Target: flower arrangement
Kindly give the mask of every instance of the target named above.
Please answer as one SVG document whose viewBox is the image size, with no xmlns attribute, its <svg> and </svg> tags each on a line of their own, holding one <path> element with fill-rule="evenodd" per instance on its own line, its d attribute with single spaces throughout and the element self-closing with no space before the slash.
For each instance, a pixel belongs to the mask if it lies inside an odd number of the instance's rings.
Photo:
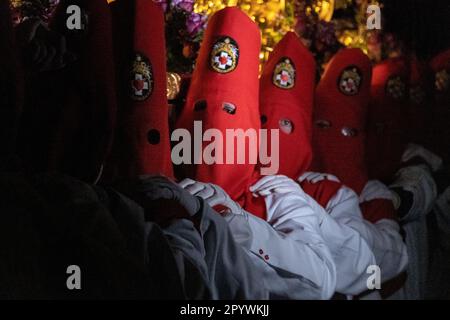
<svg viewBox="0 0 450 320">
<path fill-rule="evenodd" d="M 198 13 L 194 12 L 194 0 L 154 0 L 161 6 L 165 13 L 166 27 L 166 41 L 168 65 L 168 70 L 179 73 L 188 73 L 192 72 L 203 35 L 206 24 L 206 16 Z"/>
<path fill-rule="evenodd" d="M 317 8 L 317 1 L 313 0 L 308 0 L 297 3 L 296 7 L 295 14 L 297 21 L 294 30 L 301 38 L 304 43 L 314 55 L 317 63 L 317 69 L 318 75 L 322 73 L 326 64 L 339 49 L 341 46 L 336 36 L 335 23 L 334 21 L 327 21 L 320 18 Z"/>
<path fill-rule="evenodd" d="M 14 23 L 15 24 L 19 24 L 24 20 L 31 17 L 38 17 L 45 22 L 48 22 L 56 6 L 59 2 L 59 0 L 11 0 L 11 5 Z"/>
<path fill-rule="evenodd" d="M 166 37 L 168 61 L 168 70 L 180 73 L 188 73 L 192 72 L 197 53 L 199 48 L 206 22 L 206 16 L 198 13 L 194 12 L 194 0 L 153 0 L 164 9 L 166 24 Z M 28 18 L 37 17 L 45 22 L 49 21 L 54 10 L 60 0 L 11 0 L 14 23 L 18 24 Z"/>
</svg>

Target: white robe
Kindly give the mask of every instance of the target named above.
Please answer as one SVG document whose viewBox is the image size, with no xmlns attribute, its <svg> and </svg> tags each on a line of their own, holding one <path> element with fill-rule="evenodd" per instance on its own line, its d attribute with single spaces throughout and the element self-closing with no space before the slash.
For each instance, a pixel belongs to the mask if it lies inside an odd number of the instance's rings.
<svg viewBox="0 0 450 320">
<path fill-rule="evenodd" d="M 435 243 L 430 254 L 430 262 L 427 280 L 426 299 L 448 299 L 450 296 L 450 290 L 449 286 L 450 280 L 450 186 L 443 193 L 438 196 L 432 213 L 434 216 L 436 225 L 432 229 L 433 233 L 430 238 Z"/>
<path fill-rule="evenodd" d="M 400 228 L 396 221 L 387 219 L 383 219 L 373 224 L 363 218 L 359 205 L 362 202 L 372 200 L 379 198 L 384 199 L 391 195 L 386 186 L 377 181 L 369 181 L 359 197 L 354 191 L 347 187 L 343 186 L 329 202 L 325 208 L 337 222 L 351 227 L 359 233 L 370 247 L 375 257 L 376 263 L 380 268 L 382 283 L 395 277 L 405 270 L 408 263 L 408 257 L 406 247 L 399 232 Z M 367 190 L 372 190 L 371 194 L 368 194 Z"/>
<path fill-rule="evenodd" d="M 396 179 L 390 188 L 399 187 L 406 191 L 412 192 L 413 198 L 413 202 L 409 211 L 401 220 L 406 236 L 406 243 L 409 260 L 407 271 L 408 275 L 404 288 L 404 293 L 395 297 L 410 300 L 417 300 L 425 298 L 425 291 L 427 279 L 428 257 L 428 248 L 427 225 L 426 216 L 432 209 L 437 196 L 437 187 L 428 168 L 422 166 L 411 166 L 401 169 L 396 175 Z"/>
<path fill-rule="evenodd" d="M 333 257 L 321 233 L 319 214 L 314 210 L 313 200 L 305 194 L 271 194 L 265 198 L 267 213 L 267 222 L 249 213 L 239 214 L 229 214 L 226 218 L 236 240 L 245 248 L 259 270 L 264 274 L 262 281 L 269 292 L 271 299 L 330 299 L 336 290 L 337 275 Z"/>
<path fill-rule="evenodd" d="M 370 275 L 367 271 L 369 266 L 376 265 L 375 257 L 371 249 L 365 239 L 355 230 L 334 218 L 330 213 L 325 211 L 317 202 L 311 199 L 310 204 L 314 211 L 320 215 L 320 230 L 323 237 L 332 254 L 336 267 L 337 275 L 336 292 L 349 296 L 357 295 L 367 290 L 367 281 Z M 351 212 L 348 214 L 354 214 L 356 220 L 360 217 L 360 212 Z"/>
<path fill-rule="evenodd" d="M 259 270 L 255 270 L 255 266 L 246 251 L 242 249 L 240 245 L 236 243 L 226 221 L 215 211 L 202 201 L 202 207 L 198 217 L 200 221 L 200 234 L 194 227 L 191 221 L 181 220 L 164 229 L 165 234 L 169 237 L 172 247 L 192 263 L 197 270 L 201 271 L 202 277 L 206 278 L 212 299 L 229 300 L 265 300 L 269 298 L 268 292 L 261 282 L 262 274 Z"/>
</svg>

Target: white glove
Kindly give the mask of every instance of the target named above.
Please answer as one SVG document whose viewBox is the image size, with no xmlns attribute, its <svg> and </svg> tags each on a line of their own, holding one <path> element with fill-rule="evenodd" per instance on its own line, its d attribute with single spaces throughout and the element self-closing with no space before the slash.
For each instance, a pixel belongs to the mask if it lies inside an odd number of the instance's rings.
<svg viewBox="0 0 450 320">
<path fill-rule="evenodd" d="M 303 191 L 298 183 L 291 179 L 285 176 L 279 175 L 274 176 L 267 176 L 261 179 L 256 183 L 250 187 L 250 191 L 254 194 L 255 197 L 261 196 L 265 197 L 273 193 L 278 193 L 282 194 L 291 193 L 303 193 Z"/>
<path fill-rule="evenodd" d="M 394 201 L 394 197 L 391 191 L 386 185 L 381 182 L 377 180 L 370 180 L 365 186 L 360 195 L 360 203 L 367 202 L 377 199 L 382 199 Z"/>
<path fill-rule="evenodd" d="M 323 180 L 328 180 L 336 182 L 338 182 L 339 184 L 340 180 L 335 176 L 330 174 L 313 172 L 306 172 L 300 176 L 297 180 L 301 183 L 306 180 L 307 181 L 313 184 L 314 184 Z"/>
<path fill-rule="evenodd" d="M 237 214 L 242 214 L 243 209 L 234 201 L 230 197 L 222 188 L 215 184 L 198 182 L 190 179 L 186 179 L 178 183 L 181 187 L 189 192 L 193 195 L 199 197 L 203 199 L 207 202 L 210 207 L 221 205 L 229 209 L 228 213 Z"/>
<path fill-rule="evenodd" d="M 406 162 L 416 157 L 419 157 L 425 161 L 430 167 L 433 171 L 435 171 L 439 170 L 442 166 L 443 161 L 440 157 L 423 147 L 419 145 L 415 144 L 409 144 L 405 152 L 403 153 L 402 158 L 402 162 Z"/>
<path fill-rule="evenodd" d="M 390 189 L 400 188 L 411 193 L 413 196 L 413 204 L 407 215 L 407 219 L 417 219 L 423 215 L 428 213 L 431 211 L 437 197 L 437 187 L 435 182 L 428 167 L 424 165 L 420 165 L 416 166 L 409 166 L 401 169 L 397 172 L 394 183 L 390 185 Z M 394 200 L 397 210 L 401 203 L 396 203 Z"/>
</svg>

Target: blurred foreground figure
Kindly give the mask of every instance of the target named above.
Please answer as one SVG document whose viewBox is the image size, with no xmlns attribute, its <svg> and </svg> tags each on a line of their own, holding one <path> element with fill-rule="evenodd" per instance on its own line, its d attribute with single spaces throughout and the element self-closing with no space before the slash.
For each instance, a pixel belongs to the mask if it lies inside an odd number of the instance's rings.
<svg viewBox="0 0 450 320">
<path fill-rule="evenodd" d="M 116 112 L 115 78 L 112 48 L 111 18 L 108 6 L 102 1 L 79 1 L 73 2 L 61 1 L 49 26 L 35 18 L 26 20 L 17 27 L 19 41 L 23 52 L 27 72 L 26 101 L 21 127 L 19 150 L 29 172 L 37 172 L 48 170 L 66 173 L 89 183 L 97 181 L 110 148 Z M 82 30 L 70 29 L 66 25 L 69 15 L 65 12 L 69 4 L 77 4 L 82 10 Z"/>
<path fill-rule="evenodd" d="M 29 137 L 31 128 L 50 129 L 44 135 L 46 139 L 33 145 L 24 138 L 17 146 L 25 160 L 25 168 L 17 173 L 8 173 L 5 168 L 0 174 L 0 188 L 5 196 L 1 198 L 2 226 L 2 243 L 9 246 L 2 251 L 0 268 L 1 296 L 6 298 L 95 299 L 141 298 L 160 299 L 195 299 L 212 297 L 202 269 L 194 261 L 190 261 L 177 246 L 180 238 L 191 244 L 192 251 L 201 255 L 202 240 L 195 227 L 188 226 L 170 238 L 155 222 L 149 221 L 143 208 L 111 187 L 101 187 L 91 184 L 100 178 L 101 168 L 112 140 L 110 133 L 116 112 L 114 99 L 103 90 L 113 92 L 115 79 L 105 79 L 110 73 L 102 74 L 105 65 L 101 62 L 95 70 L 85 53 L 92 49 L 92 39 L 108 57 L 104 61 L 113 65 L 112 48 L 109 8 L 103 0 L 77 1 L 93 27 L 68 36 L 69 46 L 77 49 L 77 70 L 53 59 L 57 56 L 51 39 L 40 39 L 38 52 L 47 51 L 41 59 L 49 59 L 45 66 L 34 60 L 25 59 L 28 79 L 52 79 L 52 84 L 63 91 L 41 91 L 43 83 L 27 82 L 29 97 L 45 93 L 50 95 L 49 99 L 35 101 L 41 108 L 41 114 L 36 113 L 30 100 L 27 104 L 26 114 L 21 124 L 21 138 Z M 79 266 L 81 273 L 81 290 L 69 290 L 67 268 L 72 265 Z M 28 26 L 20 25 L 23 39 L 31 39 L 25 35 L 48 35 L 52 32 L 38 24 Z M 152 213 L 166 218 L 187 210 L 172 198 L 173 209 L 157 207 Z M 62 2 L 55 17 L 55 26 L 64 18 L 68 2 Z M 95 144 L 94 150 L 70 143 L 83 137 Z M 47 170 L 53 170 L 80 176 L 84 181 L 59 173 L 38 173 Z M 90 121 L 97 122 L 100 136 L 89 130 Z M 69 145 L 79 151 L 70 159 L 65 151 Z M 82 77 L 89 64 L 94 70 L 88 70 L 93 82 Z M 32 42 L 22 42 L 22 51 L 32 50 Z M 155 182 L 146 182 L 161 192 L 167 189 Z M 40 152 L 35 164 L 30 153 L 31 148 Z M 6 121 L 13 125 L 16 115 L 10 112 Z M 11 106 L 21 101 L 12 95 L 9 100 Z M 91 109 L 84 114 L 81 102 L 87 103 Z M 1 91 L 10 87 L 1 81 Z M 11 77 L 19 74 L 11 67 Z M 73 124 L 69 129 L 66 120 Z M 46 115 L 45 123 L 39 123 Z M 109 129 L 104 128 L 105 120 Z"/>
<path fill-rule="evenodd" d="M 96 186 L 88 183 L 98 179 L 101 165 L 111 142 L 111 136 L 102 131 L 100 141 L 93 130 L 85 132 L 87 140 L 98 143 L 95 150 L 87 150 L 69 159 L 63 149 L 73 141 L 74 133 L 67 131 L 66 120 L 70 119 L 76 128 L 84 128 L 93 120 L 98 120 L 99 128 L 103 130 L 103 120 L 113 119 L 115 115 L 114 100 L 105 101 L 109 96 L 104 92 L 105 88 L 113 89 L 114 79 L 102 81 L 102 63 L 90 75 L 96 80 L 77 83 L 83 73 L 55 60 L 57 55 L 51 39 L 39 40 L 39 52 L 47 51 L 41 59 L 49 59 L 45 67 L 33 59 L 24 61 L 28 79 L 51 79 L 69 85 L 63 92 L 48 90 L 44 92 L 51 96 L 50 100 L 34 101 L 42 107 L 42 115 L 35 114 L 31 102 L 27 103 L 26 115 L 21 124 L 21 136 L 26 138 L 32 128 L 40 127 L 44 114 L 52 136 L 57 140 L 43 146 L 49 140 L 39 141 L 34 147 L 29 141 L 23 140 L 17 146 L 25 160 L 25 167 L 21 170 L 16 168 L 15 173 L 8 172 L 8 166 L 0 172 L 0 188 L 4 196 L 0 202 L 2 216 L 1 231 L 2 243 L 8 246 L 1 250 L 0 268 L 1 296 L 10 299 L 24 298 L 45 299 L 95 299 L 140 298 L 163 299 L 202 298 L 211 296 L 203 281 L 199 270 L 176 250 L 175 241 L 166 236 L 159 226 L 145 218 L 144 209 L 134 202 L 113 189 Z M 89 15 L 89 21 L 98 27 L 81 34 L 67 36 L 71 39 L 70 45 L 79 49 L 78 53 L 92 50 L 91 43 L 83 39 L 99 40 L 96 44 L 103 46 L 104 52 L 112 52 L 111 31 L 109 27 L 109 8 L 103 0 L 78 1 L 83 13 Z M 8 84 L 0 81 L 0 92 L 13 93 L 8 100 L 13 112 L 9 112 L 4 120 L 13 125 L 19 108 L 13 107 L 20 101 Z M 52 33 L 37 22 L 29 26 L 18 26 L 23 40 Z M 81 273 L 81 290 L 69 290 L 67 268 L 72 265 L 79 266 Z M 26 84 L 31 97 L 40 92 L 42 83 L 30 81 Z M 86 182 L 58 173 L 38 173 L 49 169 L 75 174 L 80 173 Z M 29 157 L 30 146 L 39 151 L 38 166 Z M 10 25 L 1 19 L 1 35 L 13 36 L 11 29 L 4 31 Z M 82 70 L 89 65 L 87 57 L 80 53 L 78 67 Z M 92 110 L 86 114 L 80 108 L 79 101 L 89 101 Z M 62 2 L 55 20 L 62 19 L 68 4 Z M 11 79 L 20 75 L 10 62 L 9 67 Z M 22 50 L 32 50 L 34 41 L 22 43 Z M 104 117 L 91 118 L 92 113 L 100 110 L 106 113 Z M 93 98 L 82 87 L 89 92 L 98 90 L 103 92 Z M 7 13 L 7 4 L 1 1 L 1 14 Z M 6 42 L 10 51 L 14 48 L 12 38 Z M 1 147 L 9 148 L 11 140 L 5 143 L 2 138 Z M 113 57 L 109 56 L 107 60 L 113 65 Z M 43 102 L 52 102 L 49 108 Z"/>
<path fill-rule="evenodd" d="M 8 171 L 16 171 L 15 142 L 22 105 L 22 75 L 18 59 L 19 53 L 16 44 L 9 7 L 9 0 L 0 0 L 0 149 L 0 189 L 2 193 L 0 200 L 0 299 L 25 299 L 38 297 L 43 295 L 41 276 L 41 272 L 38 264 L 40 247 L 39 238 L 31 220 L 32 213 L 37 211 L 35 199 L 27 193 L 27 186 L 24 179 Z M 22 207 L 17 206 L 22 203 Z"/>
</svg>

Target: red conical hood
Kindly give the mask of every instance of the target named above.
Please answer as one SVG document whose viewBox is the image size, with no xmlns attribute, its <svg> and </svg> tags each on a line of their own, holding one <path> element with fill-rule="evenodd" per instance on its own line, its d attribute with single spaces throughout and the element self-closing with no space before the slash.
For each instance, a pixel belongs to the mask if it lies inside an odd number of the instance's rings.
<svg viewBox="0 0 450 320">
<path fill-rule="evenodd" d="M 409 80 L 410 86 L 409 91 L 408 116 L 407 120 L 408 124 L 408 130 L 407 135 L 410 142 L 418 143 L 424 145 L 428 143 L 428 132 L 431 121 L 430 117 L 431 115 L 431 106 L 429 102 L 430 93 L 429 78 L 430 73 L 425 63 L 421 62 L 414 54 L 410 59 L 410 75 Z"/>
<path fill-rule="evenodd" d="M 313 56 L 303 44 L 295 33 L 289 31 L 276 46 L 264 68 L 260 83 L 260 110 L 262 121 L 262 128 L 268 130 L 279 129 L 279 169 L 278 173 L 296 179 L 309 167 L 312 157 L 311 139 L 312 131 L 312 115 L 315 81 L 315 62 Z M 271 154 L 271 149 L 269 144 L 269 154 Z M 270 133 L 268 141 L 270 143 Z"/>
<path fill-rule="evenodd" d="M 116 51 L 116 62 L 120 70 L 118 74 L 120 92 L 119 120 L 113 161 L 118 160 L 116 176 L 125 177 L 133 177 L 137 175 L 143 175 L 158 174 L 173 178 L 173 169 L 170 152 L 169 121 L 167 95 L 166 60 L 165 29 L 164 14 L 160 6 L 153 1 L 145 0 L 117 0 L 111 4 L 114 20 L 114 31 Z"/>
<path fill-rule="evenodd" d="M 186 129 L 193 133 L 193 121 L 202 121 L 203 132 L 209 129 L 217 129 L 225 139 L 227 129 L 240 130 L 254 129 L 257 135 L 260 127 L 258 104 L 258 85 L 260 38 L 260 32 L 254 22 L 244 13 L 236 7 L 228 7 L 215 13 L 209 20 L 194 71 L 185 106 L 175 127 Z M 194 170 L 188 176 L 200 181 L 218 184 L 235 200 L 242 200 L 243 194 L 248 188 L 255 164 L 249 162 L 249 150 L 255 154 L 257 150 L 257 143 L 253 146 L 238 144 L 235 138 L 234 147 L 230 146 L 234 152 L 234 164 L 225 164 L 227 157 L 227 141 L 224 141 L 222 153 L 216 149 L 216 159 L 222 157 L 224 164 L 207 164 L 203 161 L 195 166 Z M 237 159 L 238 150 L 246 154 L 245 164 L 238 164 Z M 199 160 L 202 155 L 194 151 L 194 158 Z M 205 142 L 203 148 L 210 143 Z"/>
<path fill-rule="evenodd" d="M 389 182 L 399 167 L 401 158 L 407 141 L 406 136 L 408 105 L 408 86 L 409 72 L 406 58 L 401 57 L 386 60 L 373 67 L 373 72 L 371 90 L 371 102 L 369 108 L 367 151 L 368 166 L 370 178 L 379 179 L 385 182 Z"/>
<path fill-rule="evenodd" d="M 447 50 L 436 55 L 430 62 L 430 66 L 433 72 L 433 80 L 434 98 L 432 126 L 432 139 L 431 137 L 433 151 L 444 157 L 444 161 L 446 162 L 450 160 L 450 109 L 450 49 Z"/>
<path fill-rule="evenodd" d="M 370 95 L 371 67 L 369 58 L 359 49 L 342 49 L 330 61 L 316 90 L 315 97 L 313 140 L 313 148 L 314 152 L 313 169 L 316 171 L 329 173 L 337 176 L 345 184 L 360 194 L 368 179 L 365 157 L 366 120 L 368 106 Z"/>
</svg>

